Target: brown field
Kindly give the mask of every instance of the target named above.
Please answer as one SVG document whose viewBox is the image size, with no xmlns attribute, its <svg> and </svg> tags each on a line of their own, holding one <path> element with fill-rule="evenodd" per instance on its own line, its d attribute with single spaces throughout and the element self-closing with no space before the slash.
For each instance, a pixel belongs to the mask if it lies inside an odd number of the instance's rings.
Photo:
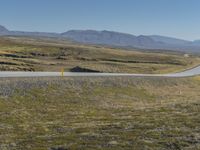
<svg viewBox="0 0 200 150">
<path fill-rule="evenodd" d="M 198 65 L 200 62 L 200 57 L 192 55 L 186 59 L 182 53 L 162 52 L 148 52 L 140 51 L 136 49 L 130 50 L 125 50 L 118 48 L 112 48 L 104 46 L 85 45 L 71 42 L 64 40 L 48 39 L 44 38 L 16 37 L 0 37 L 0 70 L 5 71 L 60 71 L 63 67 L 67 72 L 76 67 L 84 68 L 100 72 L 104 72 L 143 73 L 162 73 L 177 72 Z"/>
</svg>

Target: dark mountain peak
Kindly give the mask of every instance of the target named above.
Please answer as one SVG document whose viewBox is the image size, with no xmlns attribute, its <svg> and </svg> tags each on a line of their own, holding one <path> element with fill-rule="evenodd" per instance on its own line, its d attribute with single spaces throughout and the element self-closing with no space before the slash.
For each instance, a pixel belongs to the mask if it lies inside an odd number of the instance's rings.
<svg viewBox="0 0 200 150">
<path fill-rule="evenodd" d="M 3 35 L 9 33 L 9 30 L 3 26 L 1 24 L 0 27 L 0 35 Z"/>
<path fill-rule="evenodd" d="M 1 25 L 0 26 L 0 31 L 10 31 L 8 29 Z"/>
</svg>

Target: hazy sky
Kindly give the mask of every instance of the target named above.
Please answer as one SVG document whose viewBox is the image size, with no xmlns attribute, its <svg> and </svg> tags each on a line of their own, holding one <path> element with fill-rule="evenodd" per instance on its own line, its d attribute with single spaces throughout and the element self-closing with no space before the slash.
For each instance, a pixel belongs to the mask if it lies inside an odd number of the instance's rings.
<svg viewBox="0 0 200 150">
<path fill-rule="evenodd" d="M 39 31 L 62 32 L 72 29 L 86 29 L 105 30 L 109 30 L 130 33 L 136 35 L 141 35 L 139 34 L 147 35 L 156 34 L 175 37 L 192 40 L 195 39 L 200 39 L 200 0 L 0 0 L 0 24 L 5 26 L 11 30 Z"/>
</svg>

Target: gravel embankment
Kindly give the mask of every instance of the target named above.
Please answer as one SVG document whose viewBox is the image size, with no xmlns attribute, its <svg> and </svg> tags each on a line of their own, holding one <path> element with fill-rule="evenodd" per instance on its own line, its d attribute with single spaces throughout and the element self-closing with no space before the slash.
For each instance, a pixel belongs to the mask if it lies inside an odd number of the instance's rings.
<svg viewBox="0 0 200 150">
<path fill-rule="evenodd" d="M 166 84 L 169 86 L 171 85 L 172 86 L 178 83 L 182 82 L 183 85 L 188 80 L 183 78 L 182 79 L 170 78 L 147 77 L 94 77 L 65 77 L 61 78 L 55 77 L 38 77 L 36 78 L 0 78 L 0 97 L 7 97 L 11 96 L 16 93 L 17 93 L 23 96 L 28 91 L 35 88 L 46 88 L 52 86 L 56 86 L 61 88 L 69 88 L 78 89 L 80 90 L 86 88 L 84 87 L 91 88 L 95 86 L 105 87 L 109 86 L 116 87 L 122 87 L 133 86 L 140 87 L 144 85 L 144 84 L 147 85 L 162 86 Z"/>
<path fill-rule="evenodd" d="M 35 88 L 40 88 L 47 87 L 52 84 L 61 82 L 61 80 L 53 78 L 52 79 L 46 78 L 4 78 L 0 79 L 0 96 L 3 97 L 7 97 L 12 96 L 15 92 L 19 93 L 23 95 L 24 94 L 29 90 Z"/>
</svg>

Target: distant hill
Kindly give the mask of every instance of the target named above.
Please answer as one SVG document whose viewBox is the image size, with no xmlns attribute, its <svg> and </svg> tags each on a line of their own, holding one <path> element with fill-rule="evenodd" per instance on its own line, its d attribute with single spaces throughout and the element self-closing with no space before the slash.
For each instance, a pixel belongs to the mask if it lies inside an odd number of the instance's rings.
<svg viewBox="0 0 200 150">
<path fill-rule="evenodd" d="M 32 32 L 18 31 L 11 31 L 6 28 L 5 27 L 0 25 L 0 34 L 1 36 L 5 35 L 18 36 L 29 36 L 44 37 L 60 37 L 62 36 L 58 33 L 54 33 L 40 32 Z"/>
<path fill-rule="evenodd" d="M 52 37 L 66 39 L 64 38 L 70 39 L 77 42 L 91 44 L 98 44 L 112 46 L 128 47 L 132 48 L 153 49 L 158 50 L 156 49 L 163 50 L 172 50 L 188 52 L 199 52 L 200 54 L 200 40 L 193 41 L 189 41 L 175 38 L 157 35 L 153 35 L 147 36 L 143 35 L 137 36 L 129 34 L 122 33 L 110 31 L 81 30 L 72 30 L 62 33 L 56 33 L 36 32 L 32 32 L 14 31 L 10 31 L 4 27 L 0 25 L 0 36 L 6 35 L 15 36 L 24 36 L 45 37 Z"/>
<path fill-rule="evenodd" d="M 188 44 L 192 42 L 180 39 L 169 37 L 156 35 L 152 35 L 150 36 L 149 37 L 158 42 L 160 42 L 168 44 L 180 45 L 181 44 Z"/>
<path fill-rule="evenodd" d="M 64 37 L 72 39 L 78 42 L 93 44 L 102 44 L 114 46 L 129 47 L 148 49 L 173 50 L 188 52 L 200 52 L 200 42 L 196 42 L 184 40 L 168 37 L 156 35 L 149 36 L 139 35 L 141 36 L 136 36 L 129 34 L 122 33 L 110 31 L 104 31 L 84 30 L 73 30 L 60 34 Z"/>
<path fill-rule="evenodd" d="M 196 40 L 192 43 L 195 45 L 200 45 L 200 40 Z"/>
<path fill-rule="evenodd" d="M 135 35 L 121 33 L 108 31 L 102 31 L 84 30 L 73 30 L 60 34 L 64 37 L 70 38 L 76 41 L 85 43 L 96 44 L 102 44 L 118 46 L 137 47 L 143 48 L 144 47 L 152 47 L 161 45 L 163 45 L 158 42 L 155 41 L 151 38 L 147 36 L 133 36 Z"/>
<path fill-rule="evenodd" d="M 9 30 L 5 28 L 5 27 L 0 25 L 0 35 L 5 35 L 9 34 Z"/>
<path fill-rule="evenodd" d="M 53 33 L 39 32 L 29 32 L 17 31 L 13 31 L 9 33 L 11 33 L 11 35 L 20 36 L 29 36 L 44 37 L 60 37 L 61 35 L 57 33 Z"/>
</svg>

